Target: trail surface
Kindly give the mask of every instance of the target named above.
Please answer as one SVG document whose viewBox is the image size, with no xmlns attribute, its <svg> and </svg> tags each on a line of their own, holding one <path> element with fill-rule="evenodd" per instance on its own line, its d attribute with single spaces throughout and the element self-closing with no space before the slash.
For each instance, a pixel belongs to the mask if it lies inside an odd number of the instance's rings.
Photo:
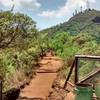
<svg viewBox="0 0 100 100">
<path fill-rule="evenodd" d="M 35 78 L 31 80 L 30 84 L 23 89 L 22 91 L 21 89 L 20 97 L 25 99 L 23 99 L 24 100 L 35 100 L 35 98 L 37 98 L 36 100 L 38 99 L 39 100 L 38 98 L 41 98 L 45 100 L 47 96 L 48 96 L 50 91 L 51 91 L 53 82 L 57 76 L 57 71 L 62 67 L 63 63 L 61 59 L 57 57 L 53 56 L 52 56 L 49 54 L 48 53 L 46 57 L 44 57 L 40 62 L 39 60 L 39 64 L 42 66 L 38 69 L 37 68 L 37 73 Z M 28 98 L 26 99 L 24 98 Z"/>
</svg>

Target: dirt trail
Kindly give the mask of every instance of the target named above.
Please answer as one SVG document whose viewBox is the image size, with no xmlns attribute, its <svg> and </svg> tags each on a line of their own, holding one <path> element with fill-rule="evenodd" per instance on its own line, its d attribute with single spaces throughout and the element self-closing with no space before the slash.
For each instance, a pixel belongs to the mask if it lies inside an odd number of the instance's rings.
<svg viewBox="0 0 100 100">
<path fill-rule="evenodd" d="M 75 94 L 72 93 L 74 92 L 71 92 L 67 93 L 67 94 L 64 100 L 75 100 Z"/>
<path fill-rule="evenodd" d="M 26 86 L 22 91 L 21 89 L 20 97 L 23 98 L 27 98 L 27 99 L 22 99 L 24 100 L 28 100 L 29 97 L 30 98 L 32 98 L 32 100 L 34 99 L 35 100 L 34 98 L 38 98 L 47 99 L 45 98 L 49 95 L 49 91 L 50 92 L 52 88 L 52 84 L 55 79 L 57 75 L 57 70 L 58 72 L 59 68 L 61 68 L 63 64 L 62 60 L 57 57 L 51 56 L 49 53 L 47 56 L 42 59 L 39 63 L 41 66 L 37 71 L 37 74 L 35 78 L 31 80 L 30 84 L 28 85 L 30 86 Z"/>
</svg>

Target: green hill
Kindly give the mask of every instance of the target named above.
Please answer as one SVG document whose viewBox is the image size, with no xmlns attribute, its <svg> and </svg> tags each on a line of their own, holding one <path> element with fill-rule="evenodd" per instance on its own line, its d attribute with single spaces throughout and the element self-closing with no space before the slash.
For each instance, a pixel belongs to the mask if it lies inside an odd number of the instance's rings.
<svg viewBox="0 0 100 100">
<path fill-rule="evenodd" d="M 42 30 L 43 34 L 44 32 L 46 33 L 53 34 L 59 32 L 68 32 L 73 35 L 75 35 L 79 33 L 90 33 L 94 36 L 95 36 L 98 41 L 100 38 L 100 11 L 94 10 L 94 9 L 92 10 L 88 9 L 90 10 L 86 10 L 82 12 L 80 12 L 69 19 L 68 21 L 58 25 L 52 27 L 47 29 Z"/>
<path fill-rule="evenodd" d="M 70 18 L 68 22 L 63 23 L 52 27 L 41 31 L 43 33 L 42 35 L 46 38 L 42 39 L 46 41 L 44 42 L 46 46 L 54 51 L 56 55 L 62 57 L 60 58 L 64 59 L 65 63 L 64 67 L 61 72 L 61 75 L 64 75 L 66 77 L 68 73 L 67 73 L 69 69 L 68 69 L 72 64 L 74 57 L 76 54 L 83 55 L 95 55 L 99 56 L 100 54 L 100 11 L 93 10 L 89 9 L 90 10 L 86 10 L 83 12 L 81 12 L 75 15 L 71 18 Z M 80 64 L 79 71 L 79 75 L 80 79 L 86 75 L 93 70 L 99 67 L 100 67 L 100 62 L 92 61 L 81 61 Z M 74 76 L 72 74 L 72 80 Z"/>
</svg>

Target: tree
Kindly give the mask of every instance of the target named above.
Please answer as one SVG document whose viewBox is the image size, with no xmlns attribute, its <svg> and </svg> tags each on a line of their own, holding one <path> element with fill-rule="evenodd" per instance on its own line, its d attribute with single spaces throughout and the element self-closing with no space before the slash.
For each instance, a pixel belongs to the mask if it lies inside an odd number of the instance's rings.
<svg viewBox="0 0 100 100">
<path fill-rule="evenodd" d="M 15 13 L 15 14 L 9 11 L 4 11 L 6 12 L 0 12 L 0 48 L 5 48 L 9 46 L 13 46 L 19 43 L 17 42 L 21 40 L 21 41 L 26 40 L 29 38 L 32 38 L 34 35 L 36 31 L 36 24 L 31 18 L 26 15 L 19 13 Z"/>
</svg>

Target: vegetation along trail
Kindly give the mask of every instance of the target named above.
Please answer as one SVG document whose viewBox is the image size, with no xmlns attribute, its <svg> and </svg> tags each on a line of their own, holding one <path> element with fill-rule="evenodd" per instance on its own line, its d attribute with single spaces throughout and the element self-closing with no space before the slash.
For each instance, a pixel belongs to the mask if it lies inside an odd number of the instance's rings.
<svg viewBox="0 0 100 100">
<path fill-rule="evenodd" d="M 39 64 L 42 66 L 38 69 L 37 70 L 37 74 L 35 78 L 36 79 L 32 79 L 29 85 L 30 86 L 27 86 L 23 89 L 21 90 L 20 97 L 25 100 L 27 99 L 31 99 L 33 100 L 41 98 L 42 99 L 46 99 L 46 98 L 49 94 L 49 93 L 52 88 L 52 84 L 55 79 L 57 75 L 57 71 L 62 67 L 63 63 L 61 59 L 57 57 L 53 56 L 50 55 L 52 54 L 47 54 L 46 58 L 45 56 L 40 62 L 39 60 Z"/>
</svg>

